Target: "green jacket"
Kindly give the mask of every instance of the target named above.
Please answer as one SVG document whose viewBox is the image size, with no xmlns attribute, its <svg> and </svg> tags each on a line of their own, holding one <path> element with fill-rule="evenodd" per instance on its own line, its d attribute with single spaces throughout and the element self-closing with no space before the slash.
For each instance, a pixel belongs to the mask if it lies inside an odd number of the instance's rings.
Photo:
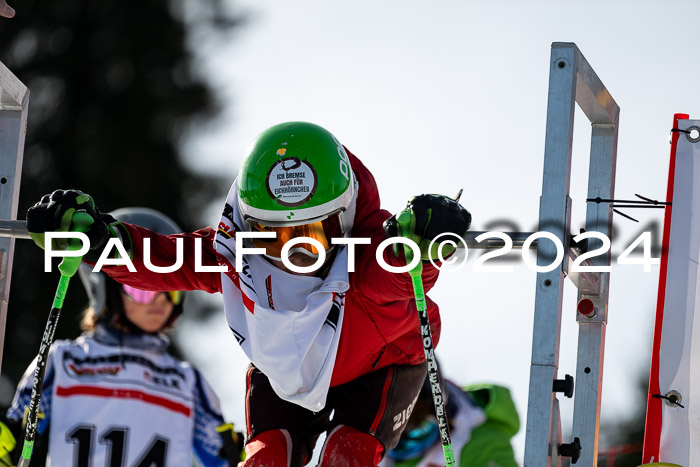
<svg viewBox="0 0 700 467">
<path fill-rule="evenodd" d="M 513 450 L 509 440 L 518 432 L 520 425 L 519 418 L 509 390 L 501 386 L 490 384 L 469 385 L 462 388 L 470 397 L 473 402 L 484 411 L 486 418 L 485 422 L 472 430 L 470 440 L 462 446 L 452 446 L 456 454 L 459 449 L 460 467 L 517 467 Z M 422 457 L 392 463 L 394 467 L 413 467 L 418 465 Z M 390 461 L 386 464 L 392 465 Z"/>
</svg>

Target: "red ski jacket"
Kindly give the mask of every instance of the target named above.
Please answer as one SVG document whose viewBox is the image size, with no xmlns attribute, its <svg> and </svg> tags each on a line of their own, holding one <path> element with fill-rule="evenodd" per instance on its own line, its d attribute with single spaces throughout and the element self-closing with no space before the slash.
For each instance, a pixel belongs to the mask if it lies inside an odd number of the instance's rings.
<svg viewBox="0 0 700 467">
<path fill-rule="evenodd" d="M 392 273 L 384 270 L 376 261 L 375 254 L 377 247 L 386 237 L 382 225 L 391 214 L 381 208 L 376 183 L 371 173 L 354 155 L 347 151 L 354 172 L 359 183 L 355 221 L 351 232 L 353 237 L 372 238 L 370 245 L 355 245 L 355 272 L 350 273 L 350 287 L 345 296 L 345 310 L 338 351 L 330 386 L 343 384 L 365 374 L 393 364 L 418 364 L 425 360 L 411 278 L 408 273 Z M 214 243 L 215 231 L 209 227 L 190 233 L 164 236 L 138 226 L 125 224 L 131 236 L 132 244 L 132 261 L 138 272 L 129 272 L 126 266 L 105 266 L 103 270 L 119 282 L 136 287 L 165 291 L 174 290 L 203 290 L 210 293 L 221 292 L 222 273 L 218 272 L 195 272 L 194 239 L 202 238 L 202 266 L 213 266 L 218 264 Z M 151 238 L 151 263 L 157 266 L 171 266 L 175 261 L 176 253 L 175 238 L 184 238 L 184 264 L 177 271 L 170 273 L 155 273 L 148 270 L 143 263 L 143 238 Z M 438 307 L 430 298 L 426 297 L 434 345 L 439 341 L 440 321 Z M 426 262 L 423 271 L 423 281 L 426 292 L 431 289 L 438 277 L 438 270 Z M 390 246 L 384 252 L 384 261 L 393 266 L 405 266 L 403 255 L 396 259 Z M 227 275 L 224 280 L 231 280 Z"/>
</svg>

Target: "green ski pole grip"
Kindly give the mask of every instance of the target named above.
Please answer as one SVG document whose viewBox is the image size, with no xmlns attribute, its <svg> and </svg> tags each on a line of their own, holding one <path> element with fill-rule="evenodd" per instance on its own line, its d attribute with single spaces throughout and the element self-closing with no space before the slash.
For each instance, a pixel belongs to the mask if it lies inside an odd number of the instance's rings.
<svg viewBox="0 0 700 467">
<path fill-rule="evenodd" d="M 72 277 L 77 272 L 82 260 L 82 256 L 68 256 L 63 258 L 58 268 L 62 275 Z M 83 233 L 89 229 L 93 223 L 93 219 L 89 214 L 82 212 L 77 212 L 73 214 L 71 225 L 73 231 Z M 69 240 L 68 245 L 68 249 L 73 251 L 78 250 L 82 247 L 82 242 L 77 237 Z"/>
</svg>

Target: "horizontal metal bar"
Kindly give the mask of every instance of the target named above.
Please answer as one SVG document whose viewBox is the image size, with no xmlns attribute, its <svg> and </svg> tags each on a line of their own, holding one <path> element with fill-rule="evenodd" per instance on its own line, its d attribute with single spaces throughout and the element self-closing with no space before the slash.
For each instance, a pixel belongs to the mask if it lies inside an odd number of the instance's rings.
<svg viewBox="0 0 700 467">
<path fill-rule="evenodd" d="M 26 221 L 22 220 L 0 220 L 0 237 L 10 237 L 22 239 L 31 239 L 26 227 Z"/>
<path fill-rule="evenodd" d="M 11 237 L 21 239 L 31 239 L 26 227 L 26 220 L 0 220 L 0 237 Z M 496 249 L 503 248 L 504 242 L 500 238 L 492 237 L 485 239 L 480 242 L 475 241 L 477 237 L 487 232 L 485 231 L 473 231 L 467 233 L 465 237 L 465 242 L 469 249 Z M 513 249 L 521 249 L 527 238 L 531 236 L 534 232 L 502 232 L 513 240 Z M 536 248 L 539 240 L 535 239 L 529 247 Z"/>
<path fill-rule="evenodd" d="M 502 248 L 505 244 L 500 238 L 494 237 L 487 238 L 480 242 L 475 241 L 477 237 L 487 232 L 485 231 L 475 231 L 469 232 L 465 235 L 465 241 L 469 249 L 497 249 Z M 517 249 L 521 249 L 527 238 L 531 236 L 534 232 L 502 232 L 511 238 L 513 242 L 513 248 Z M 538 239 L 535 239 L 530 246 L 534 249 L 537 245 Z"/>
<path fill-rule="evenodd" d="M 552 49 L 573 49 L 576 63 L 575 68 L 577 73 L 576 96 L 576 102 L 589 119 L 592 124 L 606 124 L 617 125 L 619 118 L 619 107 L 586 59 L 575 44 L 571 43 L 552 43 Z"/>
</svg>

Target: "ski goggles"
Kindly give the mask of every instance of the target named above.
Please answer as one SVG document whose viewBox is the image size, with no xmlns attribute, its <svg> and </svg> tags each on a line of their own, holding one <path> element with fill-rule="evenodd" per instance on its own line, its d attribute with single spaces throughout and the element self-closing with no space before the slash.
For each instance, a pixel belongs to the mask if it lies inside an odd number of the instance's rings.
<svg viewBox="0 0 700 467">
<path fill-rule="evenodd" d="M 150 304 L 160 291 L 141 290 L 127 285 L 123 285 L 122 288 L 127 298 L 135 303 L 144 304 Z M 183 292 L 179 291 L 169 291 L 164 293 L 166 293 L 168 298 L 174 305 L 178 305 L 182 302 Z"/>
<path fill-rule="evenodd" d="M 340 212 L 336 212 L 320 220 L 300 225 L 280 225 L 276 226 L 253 218 L 247 220 L 250 230 L 254 232 L 276 232 L 276 238 L 251 238 L 253 245 L 257 248 L 265 248 L 266 256 L 277 259 L 282 259 L 282 250 L 286 243 L 295 238 L 306 237 L 318 241 L 326 252 L 332 248 L 332 239 L 344 237 L 343 231 L 340 219 Z M 315 258 L 320 254 L 316 245 L 311 243 L 297 243 L 289 249 L 288 256 L 297 253 L 302 253 Z"/>
<path fill-rule="evenodd" d="M 408 433 L 404 432 L 395 448 L 388 452 L 388 456 L 393 459 L 399 461 L 413 459 L 426 452 L 437 442 L 440 436 L 439 428 L 436 422 L 432 420 L 424 420 L 419 427 L 412 430 Z"/>
</svg>

